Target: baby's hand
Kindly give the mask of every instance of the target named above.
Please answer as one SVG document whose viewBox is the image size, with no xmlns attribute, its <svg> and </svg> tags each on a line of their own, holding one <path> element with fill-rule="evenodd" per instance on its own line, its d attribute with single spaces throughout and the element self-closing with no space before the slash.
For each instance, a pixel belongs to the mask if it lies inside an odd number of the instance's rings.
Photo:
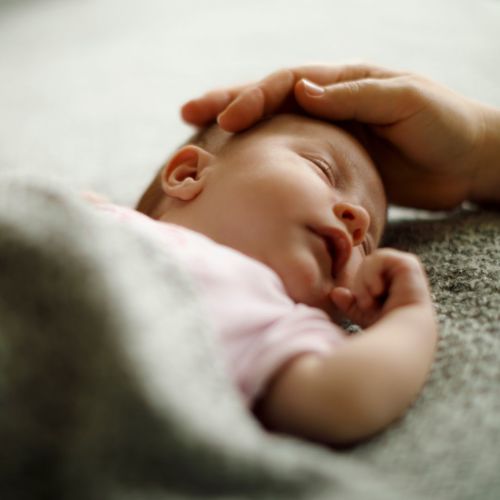
<svg viewBox="0 0 500 500">
<path fill-rule="evenodd" d="M 395 309 L 407 306 L 420 304 L 429 307 L 432 311 L 432 302 L 425 272 L 418 258 L 412 254 L 391 249 L 379 249 L 367 257 L 362 263 L 356 275 L 352 289 L 338 287 L 332 290 L 331 299 L 337 308 L 349 319 L 362 327 L 368 327 Z"/>
</svg>

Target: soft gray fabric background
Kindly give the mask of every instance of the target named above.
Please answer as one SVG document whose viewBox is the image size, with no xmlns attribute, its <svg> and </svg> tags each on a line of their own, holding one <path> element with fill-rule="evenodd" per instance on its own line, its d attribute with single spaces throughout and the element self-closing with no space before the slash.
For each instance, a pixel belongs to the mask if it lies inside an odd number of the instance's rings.
<svg viewBox="0 0 500 500">
<path fill-rule="evenodd" d="M 192 0 L 0 0 L 0 170 L 36 172 L 66 177 L 73 185 L 104 191 L 122 203 L 132 203 L 146 183 L 151 172 L 191 130 L 179 120 L 178 107 L 183 101 L 210 88 L 258 78 L 280 67 L 318 61 L 338 61 L 361 59 L 422 72 L 470 96 L 500 106 L 500 0 L 294 0 L 214 0 L 207 2 Z"/>
</svg>

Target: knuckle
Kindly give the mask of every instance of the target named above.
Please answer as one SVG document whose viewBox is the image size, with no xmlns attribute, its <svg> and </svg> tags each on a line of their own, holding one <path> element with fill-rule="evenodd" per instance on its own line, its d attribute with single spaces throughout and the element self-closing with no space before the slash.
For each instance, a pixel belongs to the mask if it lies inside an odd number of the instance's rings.
<svg viewBox="0 0 500 500">
<path fill-rule="evenodd" d="M 227 93 L 225 92 L 227 91 L 223 88 L 214 88 L 216 89 L 212 89 L 206 92 L 202 95 L 202 98 L 216 98 L 221 94 Z"/>
<path fill-rule="evenodd" d="M 286 82 L 290 81 L 294 79 L 294 75 L 292 70 L 288 68 L 283 68 L 273 72 L 264 79 L 264 82 L 273 82 L 275 81 Z"/>
<path fill-rule="evenodd" d="M 343 102 L 344 111 L 349 118 L 356 120 L 358 117 L 359 100 L 360 100 L 362 91 L 360 83 L 357 81 L 350 81 L 342 84 L 344 91 L 344 104 Z"/>
<path fill-rule="evenodd" d="M 405 75 L 415 84 L 420 85 L 429 83 L 429 79 L 423 75 L 416 73 L 413 72 L 409 72 Z"/>
<path fill-rule="evenodd" d="M 296 78 L 293 70 L 289 68 L 283 68 L 277 72 L 281 81 L 292 83 L 290 82 L 294 82 Z"/>
<path fill-rule="evenodd" d="M 370 76 L 377 68 L 377 66 L 373 64 L 365 58 L 359 57 L 361 58 L 353 58 L 348 60 L 345 65 L 346 69 L 355 70 L 356 74 L 357 74 L 358 78 L 365 78 Z"/>
<path fill-rule="evenodd" d="M 358 97 L 361 92 L 361 86 L 359 82 L 357 81 L 352 81 L 344 83 L 346 91 L 350 97 L 354 98 Z"/>
<path fill-rule="evenodd" d="M 363 59 L 359 59 L 357 63 L 354 65 L 358 68 L 360 78 L 366 78 L 370 77 L 373 73 L 375 69 L 374 65 L 371 64 L 367 61 Z"/>
<path fill-rule="evenodd" d="M 411 265 L 422 266 L 422 264 L 420 259 L 417 255 L 413 254 L 405 254 L 405 257 L 407 260 Z"/>
<path fill-rule="evenodd" d="M 379 256 L 383 258 L 397 257 L 402 254 L 405 253 L 393 248 L 381 248 L 372 254 L 372 256 Z"/>
<path fill-rule="evenodd" d="M 408 74 L 397 78 L 397 82 L 406 97 L 411 99 L 416 100 L 420 98 L 422 94 L 422 90 L 423 82 L 416 75 Z"/>
<path fill-rule="evenodd" d="M 384 248 L 379 250 L 378 254 L 379 253 L 386 259 L 399 261 L 405 263 L 410 266 L 417 266 L 422 267 L 422 263 L 419 257 L 415 254 L 407 252 L 392 248 Z"/>
<path fill-rule="evenodd" d="M 274 111 L 277 106 L 281 103 L 285 95 L 291 91 L 296 80 L 293 70 L 287 68 L 283 68 L 272 73 L 259 83 L 257 86 L 260 90 L 264 101 L 264 110 L 266 113 Z"/>
<path fill-rule="evenodd" d="M 424 272 L 424 267 L 419 257 L 413 254 L 406 254 L 404 257 L 404 261 L 408 269 L 419 274 L 425 273 Z"/>
</svg>

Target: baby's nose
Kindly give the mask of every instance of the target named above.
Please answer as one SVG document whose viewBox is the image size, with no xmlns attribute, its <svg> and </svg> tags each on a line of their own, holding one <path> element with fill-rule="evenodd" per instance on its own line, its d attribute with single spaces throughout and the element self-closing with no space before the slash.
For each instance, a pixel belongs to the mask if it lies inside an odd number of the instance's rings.
<svg viewBox="0 0 500 500">
<path fill-rule="evenodd" d="M 370 216 L 366 209 L 360 205 L 344 202 L 340 202 L 335 205 L 333 209 L 335 215 L 345 226 L 352 238 L 354 247 L 361 244 L 364 240 L 370 224 Z"/>
</svg>

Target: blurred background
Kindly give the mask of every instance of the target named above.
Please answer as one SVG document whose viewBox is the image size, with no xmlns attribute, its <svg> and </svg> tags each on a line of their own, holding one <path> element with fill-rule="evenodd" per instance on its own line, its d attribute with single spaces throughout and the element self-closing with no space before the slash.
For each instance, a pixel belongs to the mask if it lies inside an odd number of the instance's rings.
<svg viewBox="0 0 500 500">
<path fill-rule="evenodd" d="M 469 96 L 500 107 L 500 0 L 494 0 L 257 0 L 248 1 L 228 0 L 185 0 L 174 2 L 160 0 L 0 0 L 0 172 L 22 172 L 28 175 L 57 177 L 74 186 L 104 192 L 120 203 L 132 204 L 165 157 L 192 132 L 179 118 L 179 107 L 186 100 L 214 87 L 257 79 L 278 68 L 312 62 L 338 62 L 362 60 L 423 73 Z"/>
</svg>

